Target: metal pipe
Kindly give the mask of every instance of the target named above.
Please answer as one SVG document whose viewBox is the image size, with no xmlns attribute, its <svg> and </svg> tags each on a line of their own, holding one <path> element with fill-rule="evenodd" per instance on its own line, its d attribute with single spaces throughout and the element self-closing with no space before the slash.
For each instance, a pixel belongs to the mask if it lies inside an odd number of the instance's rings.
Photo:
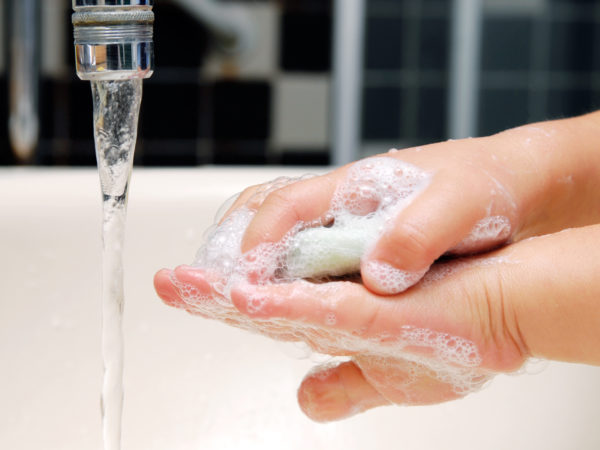
<svg viewBox="0 0 600 450">
<path fill-rule="evenodd" d="M 457 139 L 475 136 L 478 128 L 478 110 L 480 75 L 481 37 L 483 10 L 482 0 L 453 0 L 450 70 L 449 97 L 448 106 L 448 134 L 450 138 Z"/>
<path fill-rule="evenodd" d="M 332 164 L 337 165 L 342 165 L 356 160 L 359 156 L 361 133 L 362 83 L 363 65 L 363 51 L 365 20 L 365 0 L 336 0 L 334 10 L 333 72 L 332 95 Z"/>
<path fill-rule="evenodd" d="M 24 163 L 31 162 L 38 142 L 39 132 L 38 102 L 39 92 L 38 88 L 39 78 L 39 5 L 38 0 L 13 0 L 10 4 L 10 61 L 9 84 L 10 105 L 9 122 L 9 135 L 14 154 L 19 162 Z"/>
</svg>

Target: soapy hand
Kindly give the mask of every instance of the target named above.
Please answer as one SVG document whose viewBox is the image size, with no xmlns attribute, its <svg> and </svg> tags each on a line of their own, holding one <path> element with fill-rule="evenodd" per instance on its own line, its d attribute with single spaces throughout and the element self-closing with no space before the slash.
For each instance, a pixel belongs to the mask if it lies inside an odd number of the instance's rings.
<svg viewBox="0 0 600 450">
<path fill-rule="evenodd" d="M 360 270 L 364 285 L 377 294 L 391 294 L 400 292 L 418 281 L 434 261 L 445 253 L 470 254 L 485 251 L 504 243 L 559 230 L 567 226 L 577 226 L 595 223 L 598 213 L 590 204 L 591 185 L 582 175 L 582 161 L 568 150 L 581 140 L 580 130 L 587 127 L 584 118 L 579 118 L 579 130 L 573 128 L 574 119 L 526 126 L 489 137 L 441 143 L 389 153 L 385 157 L 408 165 L 421 175 L 408 203 L 387 210 L 385 230 L 367 247 L 360 261 Z M 242 239 L 242 252 L 247 252 L 265 243 L 278 242 L 300 222 L 307 224 L 326 224 L 331 218 L 337 197 L 344 193 L 357 201 L 347 209 L 351 214 L 365 215 L 377 208 L 382 199 L 371 195 L 373 191 L 382 191 L 381 186 L 371 189 L 367 166 L 370 160 L 363 160 L 318 177 L 304 180 L 258 194 L 257 187 L 248 188 L 231 207 L 229 214 L 244 205 L 256 212 Z M 392 180 L 394 186 L 406 184 L 407 180 L 401 174 Z"/>
<path fill-rule="evenodd" d="M 496 373 L 515 371 L 529 356 L 600 364 L 600 317 L 597 300 L 600 296 L 600 285 L 596 282 L 600 261 L 589 252 L 589 242 L 600 242 L 600 226 L 592 226 L 526 240 L 485 255 L 436 263 L 421 282 L 408 291 L 394 296 L 378 296 L 356 282 L 344 281 L 316 284 L 301 280 L 288 283 L 259 286 L 243 282 L 231 288 L 232 306 L 213 289 L 217 280 L 203 270 L 187 266 L 159 272 L 155 279 L 156 290 L 167 304 L 282 340 L 304 341 L 317 351 L 333 355 L 349 356 L 351 360 L 335 366 L 318 368 L 307 376 L 299 389 L 298 398 L 303 411 L 314 420 L 325 421 L 340 419 L 374 407 L 393 403 L 407 405 L 429 404 L 450 400 L 476 390 Z"/>
<path fill-rule="evenodd" d="M 596 278 L 600 264 L 587 243 L 600 241 L 600 227 L 594 226 L 529 240 L 524 238 L 600 221 L 597 204 L 599 188 L 597 138 L 600 123 L 599 114 L 523 127 L 486 138 L 451 142 L 393 153 L 348 165 L 329 174 L 297 181 L 281 180 L 243 192 L 200 251 L 193 266 L 160 271 L 155 278 L 156 290 L 167 304 L 282 340 L 305 341 L 320 353 L 350 356 L 352 360 L 308 376 L 299 390 L 299 401 L 308 415 L 319 421 L 339 418 L 386 403 L 421 404 L 448 400 L 475 390 L 495 373 L 516 370 L 527 356 L 532 356 L 600 364 L 600 327 L 597 301 L 600 291 Z M 360 270 L 361 278 L 314 283 L 299 278 L 324 276 L 323 265 L 345 269 L 330 276 Z M 490 254 L 437 263 L 427 270 L 444 253 L 463 255 L 486 251 L 507 242 L 514 243 Z M 328 250 L 345 249 L 329 259 L 317 258 L 323 242 Z"/>
</svg>

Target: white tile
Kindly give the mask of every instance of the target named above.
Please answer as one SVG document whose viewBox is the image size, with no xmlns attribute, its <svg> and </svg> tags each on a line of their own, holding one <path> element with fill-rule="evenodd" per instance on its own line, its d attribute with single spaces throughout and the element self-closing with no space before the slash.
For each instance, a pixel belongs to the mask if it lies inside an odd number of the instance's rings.
<svg viewBox="0 0 600 450">
<path fill-rule="evenodd" d="M 273 122 L 274 130 L 273 137 L 275 146 L 280 148 L 285 147 L 296 147 L 306 149 L 314 148 L 319 149 L 327 147 L 329 143 L 329 77 L 321 75 L 295 75 L 282 77 L 274 83 L 274 95 Z"/>
<path fill-rule="evenodd" d="M 247 50 L 238 55 L 231 56 L 223 55 L 214 48 L 204 64 L 203 73 L 207 76 L 213 78 L 222 76 L 263 77 L 270 77 L 275 74 L 278 48 L 278 34 L 279 12 L 278 7 L 272 3 L 256 4 L 250 4 L 246 2 L 230 2 L 222 5 L 231 9 L 231 12 L 248 19 L 250 27 L 250 38 Z"/>
</svg>

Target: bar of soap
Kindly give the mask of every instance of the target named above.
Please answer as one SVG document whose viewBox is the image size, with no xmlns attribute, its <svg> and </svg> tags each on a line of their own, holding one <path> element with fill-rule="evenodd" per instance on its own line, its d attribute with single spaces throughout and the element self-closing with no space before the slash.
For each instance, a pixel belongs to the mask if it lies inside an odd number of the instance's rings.
<svg viewBox="0 0 600 450">
<path fill-rule="evenodd" d="M 342 221 L 338 221 L 332 227 L 324 227 L 310 228 L 300 231 L 291 238 L 291 243 L 286 262 L 288 276 L 295 278 L 322 278 L 347 275 L 360 272 L 360 259 L 369 247 L 374 243 L 382 228 L 382 221 L 377 218 L 366 216 L 352 216 Z"/>
</svg>

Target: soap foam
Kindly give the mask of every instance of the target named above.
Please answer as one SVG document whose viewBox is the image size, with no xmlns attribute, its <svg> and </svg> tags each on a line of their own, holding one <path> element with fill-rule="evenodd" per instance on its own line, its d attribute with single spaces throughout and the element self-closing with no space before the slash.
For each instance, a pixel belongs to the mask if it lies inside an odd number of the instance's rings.
<svg viewBox="0 0 600 450">
<path fill-rule="evenodd" d="M 511 236 L 511 225 L 510 221 L 506 216 L 489 216 L 477 222 L 466 238 L 465 238 L 449 252 L 453 253 L 462 254 L 469 253 L 475 253 L 492 248 L 506 241 Z"/>
<path fill-rule="evenodd" d="M 416 167 L 392 157 L 377 157 L 357 162 L 350 167 L 344 180 L 336 189 L 325 217 L 313 223 L 297 223 L 279 242 L 261 244 L 245 254 L 241 254 L 241 244 L 244 233 L 263 201 L 276 190 L 305 178 L 280 178 L 262 186 L 242 205 L 216 224 L 208 231 L 205 242 L 198 251 L 193 266 L 204 272 L 211 281 L 212 292 L 204 293 L 172 276 L 172 283 L 178 290 L 186 310 L 283 341 L 305 341 L 317 352 L 335 355 L 358 355 L 353 358 L 357 364 L 374 364 L 392 369 L 401 366 L 409 369 L 403 381 L 407 388 L 424 374 L 447 384 L 460 396 L 477 389 L 493 375 L 480 367 L 481 359 L 474 343 L 463 338 L 421 328 L 404 327 L 393 335 L 369 335 L 367 328 L 345 331 L 336 328 L 338 314 L 327 290 L 335 288 L 335 284 L 311 284 L 311 289 L 323 290 L 322 323 L 313 325 L 285 319 L 252 319 L 239 313 L 231 301 L 231 289 L 240 282 L 261 285 L 291 282 L 306 283 L 303 278 L 325 280 L 359 270 L 361 257 L 370 252 L 379 238 L 392 224 L 394 219 L 430 183 L 431 175 Z M 377 262 L 368 262 L 363 268 L 380 283 L 387 293 L 400 292 L 419 280 L 425 272 L 406 273 Z M 470 249 L 483 239 L 505 239 L 507 221 L 501 217 L 493 217 L 478 224 L 463 245 Z M 322 269 L 334 252 L 337 264 L 348 262 L 343 270 L 331 272 Z M 248 306 L 249 312 L 257 312 L 264 308 L 264 298 L 251 298 Z"/>
</svg>

